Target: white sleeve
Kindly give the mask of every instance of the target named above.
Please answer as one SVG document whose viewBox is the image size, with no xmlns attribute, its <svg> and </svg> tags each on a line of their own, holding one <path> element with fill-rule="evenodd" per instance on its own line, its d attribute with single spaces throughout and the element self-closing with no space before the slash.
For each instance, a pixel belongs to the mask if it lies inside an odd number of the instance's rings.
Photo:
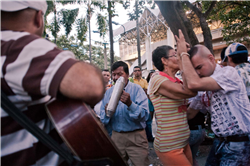
<svg viewBox="0 0 250 166">
<path fill-rule="evenodd" d="M 218 84 L 224 91 L 226 93 L 233 91 L 238 91 L 239 89 L 239 85 L 243 84 L 242 83 L 242 80 L 237 72 L 235 68 L 228 66 L 226 67 L 224 67 L 219 70 L 212 75 L 211 76 Z"/>
<path fill-rule="evenodd" d="M 202 102 L 202 97 L 203 93 L 198 93 L 196 97 L 192 98 L 191 104 L 188 106 L 191 108 L 197 110 L 207 109 L 203 103 Z"/>
</svg>

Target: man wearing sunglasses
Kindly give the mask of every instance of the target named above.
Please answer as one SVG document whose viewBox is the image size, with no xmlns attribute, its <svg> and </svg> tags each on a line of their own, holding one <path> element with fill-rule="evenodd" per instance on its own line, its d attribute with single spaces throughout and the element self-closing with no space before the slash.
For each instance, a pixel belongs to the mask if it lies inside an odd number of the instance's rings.
<svg viewBox="0 0 250 166">
<path fill-rule="evenodd" d="M 134 78 L 134 80 L 133 78 L 135 84 L 137 84 L 141 86 L 145 92 L 146 92 L 148 88 L 148 84 L 146 80 L 142 78 L 142 74 L 141 67 L 137 66 L 135 66 L 133 70 Z"/>
</svg>

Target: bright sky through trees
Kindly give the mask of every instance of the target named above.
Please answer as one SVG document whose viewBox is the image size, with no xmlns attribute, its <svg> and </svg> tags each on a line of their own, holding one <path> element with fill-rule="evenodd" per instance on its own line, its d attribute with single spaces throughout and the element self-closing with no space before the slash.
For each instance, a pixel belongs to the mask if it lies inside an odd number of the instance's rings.
<svg viewBox="0 0 250 166">
<path fill-rule="evenodd" d="M 112 21 L 118 22 L 119 24 L 123 24 L 127 22 L 128 20 L 128 16 L 127 14 L 129 10 L 125 10 L 122 5 L 123 4 L 116 3 L 115 8 L 116 12 L 118 15 L 118 17 L 116 16 L 112 18 Z M 77 18 L 83 18 L 86 16 L 86 12 L 87 10 L 85 5 L 73 4 L 69 4 L 64 6 L 61 4 L 57 3 L 56 6 L 57 11 L 59 11 L 64 8 L 67 9 L 72 9 L 79 8 L 79 14 Z M 100 37 L 99 33 L 93 33 L 92 31 L 91 38 L 92 39 L 91 43 L 94 44 L 94 41 L 107 42 L 109 43 L 109 36 L 108 32 L 104 39 Z M 91 21 L 91 30 L 93 31 L 97 31 L 96 18 L 96 13 L 93 14 Z M 120 43 L 116 42 L 114 44 L 114 51 L 116 56 L 119 56 L 119 44 Z M 47 18 L 49 24 L 51 23 L 54 16 L 54 13 L 50 13 Z M 76 36 L 76 27 L 74 26 L 69 36 Z M 59 36 L 65 34 L 65 31 L 63 27 L 61 27 L 59 34 Z M 113 23 L 113 30 L 114 30 L 120 27 L 120 25 L 114 25 Z M 87 42 L 84 42 L 85 45 L 89 44 L 88 33 L 87 31 Z M 107 15 L 107 19 L 108 18 L 107 11 L 105 11 L 101 13 L 103 13 Z M 117 40 L 113 40 L 115 41 L 119 40 L 118 39 L 119 38 L 114 38 Z M 50 37 L 52 37 L 52 34 L 49 34 Z M 133 3 L 131 6 L 132 9 L 133 5 Z"/>
</svg>

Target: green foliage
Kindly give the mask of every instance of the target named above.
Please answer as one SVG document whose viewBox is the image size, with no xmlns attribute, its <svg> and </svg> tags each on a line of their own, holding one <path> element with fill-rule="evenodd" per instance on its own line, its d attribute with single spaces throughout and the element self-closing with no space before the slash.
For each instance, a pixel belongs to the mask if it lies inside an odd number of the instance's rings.
<svg viewBox="0 0 250 166">
<path fill-rule="evenodd" d="M 250 22 L 250 1 L 230 1 L 224 2 L 222 1 L 218 3 L 215 9 L 211 18 L 215 20 L 221 20 L 221 21 L 224 26 L 222 31 L 223 39 L 224 40 L 228 42 L 226 43 L 239 42 L 245 42 L 250 43 L 250 38 L 249 40 L 250 32 L 250 26 L 249 28 Z"/>
<path fill-rule="evenodd" d="M 54 11 L 55 5 L 53 1 L 46 1 L 48 6 L 47 9 L 46 13 L 45 14 L 45 19 L 48 15 L 48 14 Z"/>
<path fill-rule="evenodd" d="M 47 6 L 48 4 L 47 10 L 44 16 L 44 22 L 45 26 L 44 30 L 43 37 L 47 34 L 46 29 L 50 29 L 49 24 L 48 26 L 47 18 L 48 14 L 54 11 L 55 6 L 53 2 L 54 1 L 47 1 Z"/>
<path fill-rule="evenodd" d="M 151 9 L 154 9 L 155 7 L 155 3 L 152 2 L 152 0 L 146 1 L 148 0 L 138 0 L 138 17 L 140 17 L 144 10 L 146 6 L 145 6 L 146 4 L 150 5 Z M 127 14 L 129 17 L 129 21 L 132 21 L 137 19 L 136 14 L 136 4 L 135 2 L 133 10 Z M 123 2 L 123 5 L 124 9 L 128 9 L 129 6 L 130 8 L 130 1 L 126 0 L 128 1 Z"/>
<path fill-rule="evenodd" d="M 107 20 L 106 16 L 104 16 L 99 13 L 97 15 L 97 20 L 98 30 L 100 34 L 100 37 L 105 36 L 108 28 Z"/>
<path fill-rule="evenodd" d="M 63 48 L 67 48 L 68 50 L 73 52 L 75 55 L 77 59 L 82 60 L 87 60 L 89 59 L 87 54 L 85 53 L 83 53 L 83 49 L 80 47 L 73 47 L 70 45 L 74 44 L 72 45 L 77 45 L 76 41 L 75 43 L 75 38 L 72 36 L 68 38 L 64 35 L 59 37 L 58 37 L 57 41 L 56 45 L 57 43 L 58 48 L 63 49 Z"/>
<path fill-rule="evenodd" d="M 69 10 L 63 9 L 61 10 L 62 16 L 61 24 L 62 23 L 64 25 L 66 33 L 66 36 L 68 36 L 72 29 L 72 27 L 73 23 L 74 23 L 79 11 L 79 8 L 75 8 L 77 9 Z"/>
<path fill-rule="evenodd" d="M 88 29 L 87 27 L 85 18 L 83 19 L 82 17 L 80 20 L 79 18 L 76 22 L 77 28 L 77 39 L 81 41 L 80 42 L 82 45 L 85 40 L 86 42 L 86 35 L 85 35 Z"/>
<path fill-rule="evenodd" d="M 104 50 L 103 46 L 99 47 L 101 46 L 92 46 L 92 63 L 100 68 L 100 69 L 104 69 Z M 109 71 L 111 69 L 110 64 L 109 48 L 105 49 L 107 50 L 107 67 Z M 120 61 L 120 57 L 114 56 L 114 62 L 118 61 L 119 59 Z"/>
<path fill-rule="evenodd" d="M 72 36 L 68 38 L 64 35 L 59 37 L 58 37 L 57 41 L 56 45 L 57 43 L 58 48 L 63 49 L 67 48 L 68 50 L 73 52 L 75 55 L 76 59 L 78 59 L 84 61 L 88 61 L 89 59 L 89 45 L 83 45 L 79 43 L 75 42 L 76 41 L 74 37 Z M 104 69 L 104 48 L 102 44 L 103 43 L 98 43 L 102 45 L 98 46 L 98 45 L 96 46 L 92 45 L 92 51 L 91 49 L 92 57 L 92 63 L 97 66 L 101 69 Z M 110 63 L 109 48 L 106 49 L 107 53 L 107 62 L 108 68 L 110 71 Z M 114 61 L 116 61 L 120 60 L 120 57 L 114 56 Z M 72 47 L 72 45 L 77 45 L 77 47 Z"/>
<path fill-rule="evenodd" d="M 250 2 L 248 1 L 220 1 L 216 3 L 215 7 L 212 8 L 211 12 L 207 18 L 207 22 L 213 23 L 211 22 L 214 21 L 220 21 L 223 25 L 222 33 L 223 37 L 223 40 L 227 42 L 227 43 L 238 42 L 245 42 L 249 43 L 250 41 L 249 37 L 250 35 L 250 26 L 249 28 L 250 20 L 250 12 L 249 14 L 250 8 Z M 184 10 L 189 11 L 190 11 L 188 15 L 187 16 L 190 20 L 192 23 L 193 27 L 198 27 L 200 26 L 198 17 L 194 14 L 194 12 L 187 8 L 186 4 L 183 2 L 183 6 Z M 209 8 L 212 2 L 213 1 L 202 1 L 200 0 L 193 3 L 202 13 L 205 13 Z"/>
<path fill-rule="evenodd" d="M 60 30 L 60 26 L 58 17 L 54 17 L 54 18 L 51 24 L 49 25 L 48 26 L 48 27 L 52 33 L 53 36 L 56 40 L 57 36 L 57 35 Z"/>
<path fill-rule="evenodd" d="M 106 22 L 107 22 L 106 17 L 107 16 L 104 16 L 99 13 L 97 13 L 97 22 L 98 30 L 100 33 L 100 37 L 104 37 L 106 34 L 107 30 L 107 26 L 108 26 Z M 91 4 L 87 4 L 88 8 L 87 10 L 88 18 L 88 23 L 90 22 L 93 12 L 94 14 L 95 8 L 97 8 L 101 11 L 108 8 L 100 1 L 92 1 Z"/>
<path fill-rule="evenodd" d="M 63 5 L 72 4 L 79 1 L 75 0 L 57 0 L 57 2 L 63 4 Z"/>
</svg>

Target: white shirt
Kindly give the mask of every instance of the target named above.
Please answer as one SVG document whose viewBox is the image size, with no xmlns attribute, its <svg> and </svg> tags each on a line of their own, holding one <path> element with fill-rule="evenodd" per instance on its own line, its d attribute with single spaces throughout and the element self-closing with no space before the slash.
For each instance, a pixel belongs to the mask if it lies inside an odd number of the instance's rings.
<svg viewBox="0 0 250 166">
<path fill-rule="evenodd" d="M 247 94 L 245 86 L 242 80 L 235 69 L 229 66 L 225 67 L 221 67 L 220 65 L 217 65 L 214 72 L 211 76 L 219 85 L 222 89 L 217 91 L 211 92 L 210 90 L 207 94 L 202 96 L 198 95 L 190 105 L 191 108 L 196 109 L 200 109 L 209 108 L 204 105 L 208 105 L 207 96 L 211 105 L 208 111 L 210 112 L 211 116 L 211 126 L 213 131 L 217 136 L 221 137 L 225 137 L 234 135 L 249 134 L 250 132 L 250 103 Z"/>
</svg>

